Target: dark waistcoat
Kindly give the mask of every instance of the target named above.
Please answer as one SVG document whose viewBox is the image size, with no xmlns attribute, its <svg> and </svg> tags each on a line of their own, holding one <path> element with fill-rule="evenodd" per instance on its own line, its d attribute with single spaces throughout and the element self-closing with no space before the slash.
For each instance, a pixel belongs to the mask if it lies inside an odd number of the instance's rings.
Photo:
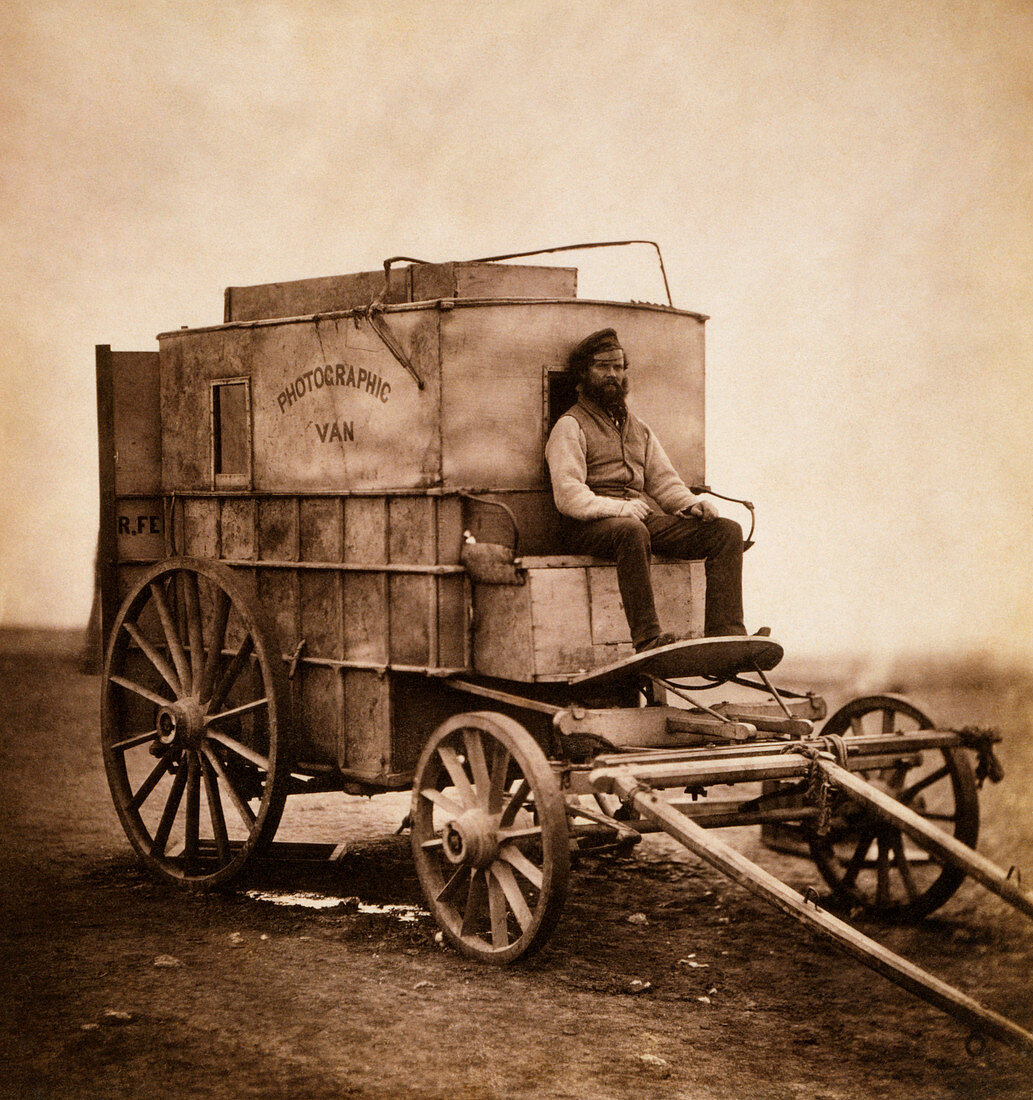
<svg viewBox="0 0 1033 1100">
<path fill-rule="evenodd" d="M 644 472 L 649 433 L 644 424 L 628 411 L 621 429 L 595 404 L 582 397 L 565 414 L 575 418 L 584 432 L 586 443 L 587 485 L 592 491 L 601 496 L 616 498 L 644 497 Z"/>
</svg>

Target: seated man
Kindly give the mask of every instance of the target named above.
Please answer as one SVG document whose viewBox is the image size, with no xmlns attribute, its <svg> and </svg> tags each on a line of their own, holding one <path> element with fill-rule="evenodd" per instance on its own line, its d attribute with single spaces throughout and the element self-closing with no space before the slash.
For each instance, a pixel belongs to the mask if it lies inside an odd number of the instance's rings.
<svg viewBox="0 0 1033 1100">
<path fill-rule="evenodd" d="M 677 641 L 675 637 L 662 631 L 656 612 L 650 575 L 650 550 L 676 557 L 706 560 L 705 635 L 710 636 L 745 635 L 742 604 L 742 530 L 736 522 L 719 517 L 712 503 L 693 494 L 680 478 L 653 432 L 627 408 L 624 398 L 628 391 L 627 362 L 614 329 L 605 329 L 588 336 L 570 354 L 568 368 L 577 375 L 579 400 L 556 422 L 545 450 L 556 508 L 567 518 L 572 551 L 615 560 L 618 583 L 635 649 L 639 652 Z"/>
</svg>

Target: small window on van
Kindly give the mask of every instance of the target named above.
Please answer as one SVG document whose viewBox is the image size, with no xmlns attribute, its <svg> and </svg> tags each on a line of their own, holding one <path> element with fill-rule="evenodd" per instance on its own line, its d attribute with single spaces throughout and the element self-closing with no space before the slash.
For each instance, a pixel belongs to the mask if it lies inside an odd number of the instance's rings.
<svg viewBox="0 0 1033 1100">
<path fill-rule="evenodd" d="M 548 371 L 547 384 L 548 420 L 546 430 L 546 437 L 558 419 L 572 406 L 578 401 L 576 376 L 571 371 Z"/>
<path fill-rule="evenodd" d="M 251 474 L 251 439 L 250 384 L 248 379 L 229 379 L 213 382 L 211 389 L 213 468 L 213 480 L 216 488 L 250 488 Z"/>
</svg>

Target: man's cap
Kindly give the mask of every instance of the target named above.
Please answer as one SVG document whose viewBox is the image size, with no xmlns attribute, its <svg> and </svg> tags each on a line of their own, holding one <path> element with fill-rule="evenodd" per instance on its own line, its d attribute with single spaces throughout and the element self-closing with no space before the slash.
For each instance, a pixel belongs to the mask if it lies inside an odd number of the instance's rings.
<svg viewBox="0 0 1033 1100">
<path fill-rule="evenodd" d="M 615 330 L 611 328 L 607 328 L 592 333 L 580 342 L 569 355 L 568 364 L 570 370 L 580 374 L 598 355 L 623 351 Z"/>
</svg>

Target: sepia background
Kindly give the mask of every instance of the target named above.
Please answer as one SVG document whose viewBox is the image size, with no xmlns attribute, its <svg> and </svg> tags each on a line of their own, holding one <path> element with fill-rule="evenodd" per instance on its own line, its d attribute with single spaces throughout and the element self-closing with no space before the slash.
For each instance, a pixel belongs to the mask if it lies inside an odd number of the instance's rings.
<svg viewBox="0 0 1033 1100">
<path fill-rule="evenodd" d="M 0 626 L 82 627 L 89 615 L 97 518 L 94 344 L 150 351 L 158 331 L 221 321 L 223 287 L 367 270 L 398 253 L 439 261 L 585 241 L 646 237 L 661 243 L 675 305 L 707 314 L 708 481 L 717 489 L 757 503 L 759 543 L 747 558 L 747 625 L 769 624 L 791 654 L 857 657 L 877 668 L 904 656 L 972 656 L 1004 666 L 1033 662 L 1033 496 L 1029 458 L 1033 419 L 1033 9 L 1026 1 L 636 0 L 413 2 L 10 0 L 0 17 L 0 266 Z M 590 253 L 581 267 L 581 295 L 663 300 L 663 286 L 649 249 L 622 249 L 612 261 Z"/>
</svg>

